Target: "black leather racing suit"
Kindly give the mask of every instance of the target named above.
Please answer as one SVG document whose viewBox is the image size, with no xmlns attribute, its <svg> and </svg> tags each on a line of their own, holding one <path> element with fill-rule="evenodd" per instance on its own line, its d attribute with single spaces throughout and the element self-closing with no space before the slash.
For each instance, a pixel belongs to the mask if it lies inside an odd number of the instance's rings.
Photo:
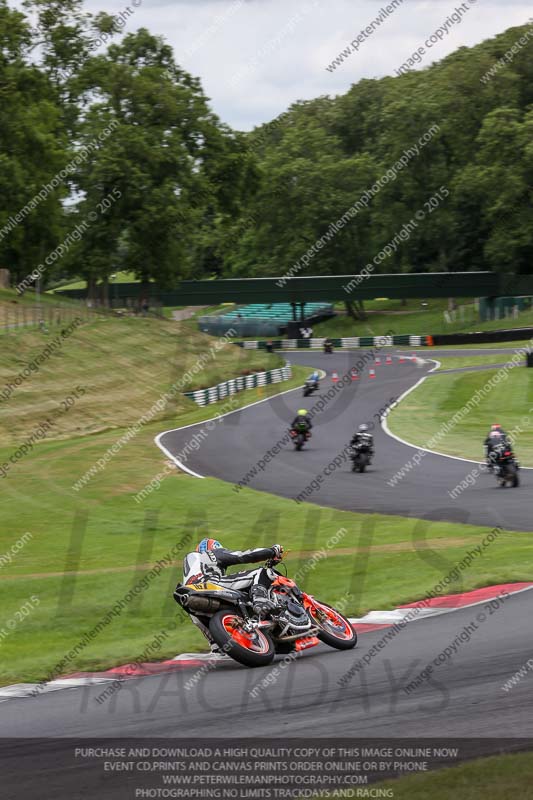
<svg viewBox="0 0 533 800">
<path fill-rule="evenodd" d="M 496 465 L 498 454 L 503 448 L 511 448 L 507 435 L 503 430 L 498 431 L 490 431 L 484 442 L 485 453 L 489 469 L 493 469 Z"/>
<path fill-rule="evenodd" d="M 370 454 L 373 455 L 374 453 L 374 446 L 373 437 L 370 433 L 362 432 L 356 432 L 352 438 L 350 443 L 352 447 L 356 448 L 364 446 L 368 447 Z"/>
<path fill-rule="evenodd" d="M 299 431 L 300 429 L 300 425 L 305 424 L 306 426 L 306 430 L 309 431 L 311 430 L 313 426 L 309 414 L 305 415 L 305 416 L 301 415 L 297 415 L 291 424 L 291 429 Z"/>
<path fill-rule="evenodd" d="M 269 569 L 262 567 L 250 570 L 241 571 L 226 575 L 226 571 L 228 567 L 240 564 L 251 564 L 276 558 L 277 554 L 275 548 L 260 548 L 243 551 L 233 551 L 223 548 L 216 548 L 202 553 L 194 551 L 187 554 L 183 563 L 183 584 L 207 581 L 238 590 L 249 590 L 252 601 L 255 596 L 264 598 L 275 576 Z M 213 650 L 217 649 L 209 632 L 209 618 L 190 614 L 192 622 L 198 626 L 211 645 Z"/>
</svg>

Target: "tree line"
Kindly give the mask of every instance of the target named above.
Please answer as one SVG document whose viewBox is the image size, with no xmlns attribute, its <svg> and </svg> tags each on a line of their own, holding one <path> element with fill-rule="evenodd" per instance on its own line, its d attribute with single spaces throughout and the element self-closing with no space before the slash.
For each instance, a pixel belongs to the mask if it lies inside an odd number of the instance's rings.
<svg viewBox="0 0 533 800">
<path fill-rule="evenodd" d="M 183 69 L 166 41 L 143 28 L 125 34 L 123 15 L 87 14 L 81 0 L 26 0 L 23 12 L 0 0 L 0 266 L 11 270 L 15 284 L 32 288 L 38 279 L 43 287 L 70 277 L 85 278 L 92 296 L 98 291 L 107 297 L 109 277 L 120 268 L 132 271 L 141 282 L 156 280 L 165 288 L 186 277 L 303 274 L 354 274 L 372 265 L 373 272 L 445 271 L 487 269 L 521 274 L 533 272 L 533 38 L 530 27 L 514 28 L 473 48 L 462 48 L 429 68 L 395 77 L 359 81 L 345 95 L 295 103 L 275 120 L 248 133 L 233 130 L 213 113 L 199 80 Z M 438 131 L 394 178 L 384 183 L 386 173 L 431 129 Z M 338 230 L 334 224 L 369 191 L 372 199 Z M 407 239 L 398 235 L 412 219 L 419 220 Z M 303 265 L 300 258 L 313 247 L 313 260 Z M 330 231 L 324 246 L 314 247 Z"/>
</svg>

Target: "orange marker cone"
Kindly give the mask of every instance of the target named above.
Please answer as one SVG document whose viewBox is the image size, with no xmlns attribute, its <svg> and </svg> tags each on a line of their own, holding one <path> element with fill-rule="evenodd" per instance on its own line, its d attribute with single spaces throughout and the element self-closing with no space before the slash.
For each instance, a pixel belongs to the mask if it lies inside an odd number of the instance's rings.
<svg viewBox="0 0 533 800">
<path fill-rule="evenodd" d="M 416 361 L 418 357 L 416 353 L 412 353 L 411 358 L 412 361 Z"/>
<path fill-rule="evenodd" d="M 387 354 L 385 363 L 388 365 L 392 364 L 392 358 L 389 354 L 388 356 Z"/>
<path fill-rule="evenodd" d="M 405 359 L 402 353 L 399 358 L 399 363 L 402 364 L 405 362 Z"/>
<path fill-rule="evenodd" d="M 381 359 L 378 355 L 375 359 L 375 364 L 377 365 L 381 365 Z"/>
<path fill-rule="evenodd" d="M 371 368 L 369 370 L 369 379 L 374 379 L 376 378 L 376 374 L 375 369 Z"/>
<path fill-rule="evenodd" d="M 332 381 L 333 383 L 337 383 L 339 381 L 338 374 L 335 372 L 333 372 L 332 375 Z"/>
<path fill-rule="evenodd" d="M 357 381 L 359 378 L 359 376 L 355 368 L 352 368 L 351 373 L 351 380 L 353 381 Z"/>
</svg>

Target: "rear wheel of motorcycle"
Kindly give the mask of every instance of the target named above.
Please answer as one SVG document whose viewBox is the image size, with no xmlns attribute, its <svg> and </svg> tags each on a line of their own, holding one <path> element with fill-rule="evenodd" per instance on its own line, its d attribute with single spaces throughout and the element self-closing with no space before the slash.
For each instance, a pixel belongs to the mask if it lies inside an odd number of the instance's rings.
<svg viewBox="0 0 533 800">
<path fill-rule="evenodd" d="M 251 667 L 260 667 L 269 665 L 273 660 L 275 653 L 275 646 L 270 636 L 266 633 L 259 630 L 249 633 L 242 628 L 243 618 L 235 611 L 226 609 L 218 612 L 210 619 L 209 628 L 211 635 L 221 650 L 243 665 Z"/>
<path fill-rule="evenodd" d="M 320 603 L 314 600 L 314 607 L 308 608 L 308 612 L 313 622 L 319 629 L 317 637 L 326 644 L 336 649 L 343 650 L 348 650 L 354 648 L 357 642 L 357 634 L 353 629 L 349 620 L 333 608 L 324 603 Z"/>
<path fill-rule="evenodd" d="M 510 467 L 508 472 L 509 478 L 511 482 L 512 487 L 515 488 L 519 486 L 520 482 L 518 472 L 515 466 L 511 466 L 513 467 Z"/>
</svg>

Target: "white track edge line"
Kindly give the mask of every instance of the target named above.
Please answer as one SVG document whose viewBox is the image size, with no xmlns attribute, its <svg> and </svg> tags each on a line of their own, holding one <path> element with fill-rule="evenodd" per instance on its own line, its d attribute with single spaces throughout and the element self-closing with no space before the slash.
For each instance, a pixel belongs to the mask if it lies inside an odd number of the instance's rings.
<svg viewBox="0 0 533 800">
<path fill-rule="evenodd" d="M 427 606 L 436 612 L 426 617 L 422 616 L 418 616 L 408 621 L 409 623 L 419 621 L 427 620 L 445 614 L 481 605 L 497 598 L 487 598 L 460 606 L 444 607 L 436 607 Z M 405 606 L 394 609 L 390 609 L 390 613 L 400 610 L 406 612 L 406 615 L 416 610 L 418 606 Z M 524 592 L 533 590 L 533 585 L 528 586 L 509 592 L 509 596 L 514 596 Z M 365 623 L 363 618 L 349 618 L 350 623 L 359 624 L 367 624 L 372 625 L 381 623 L 377 623 L 371 622 Z M 469 590 L 468 593 L 483 590 Z M 396 623 L 383 623 L 392 625 Z M 426 610 L 424 607 L 420 610 Z"/>
<path fill-rule="evenodd" d="M 230 415 L 241 412 L 256 405 L 269 401 L 273 399 L 298 390 L 302 388 L 303 384 L 291 389 L 276 393 L 270 397 L 242 406 L 241 408 L 218 415 L 199 422 L 186 425 L 164 431 L 156 436 L 154 440 L 156 444 L 176 465 L 181 470 L 199 479 L 204 479 L 207 477 L 198 473 L 187 467 L 164 446 L 160 441 L 162 437 L 168 434 L 205 424 L 214 420 L 218 420 Z M 321 378 L 327 377 L 327 374 L 323 369 L 318 369 L 322 373 Z"/>
<path fill-rule="evenodd" d="M 384 414 L 381 422 L 381 426 L 385 433 L 402 444 L 413 449 L 443 457 L 468 463 L 475 464 L 481 467 L 483 462 L 452 455 L 433 450 L 413 444 L 402 438 L 391 431 L 388 425 L 387 418 L 393 409 L 389 407 Z M 434 362 L 435 366 L 431 369 L 411 387 L 397 398 L 394 408 L 425 381 L 429 375 L 437 370 L 441 366 L 441 362 L 435 359 L 421 359 Z M 519 470 L 532 470 L 533 467 L 525 467 L 521 465 Z"/>
</svg>

